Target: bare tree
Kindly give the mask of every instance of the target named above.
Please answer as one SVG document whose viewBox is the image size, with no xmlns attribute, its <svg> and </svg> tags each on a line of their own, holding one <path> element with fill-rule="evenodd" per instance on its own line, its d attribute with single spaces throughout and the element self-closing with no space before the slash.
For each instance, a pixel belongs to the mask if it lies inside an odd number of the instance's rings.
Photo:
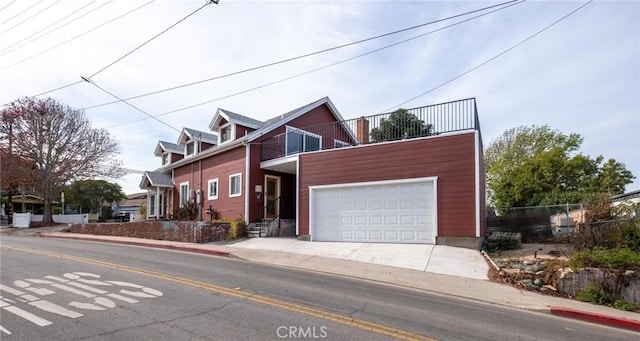
<svg viewBox="0 0 640 341">
<path fill-rule="evenodd" d="M 90 122 L 83 112 L 72 108 L 53 99 L 24 98 L 11 103 L 2 110 L 4 124 L 0 125 L 0 132 L 7 136 L 11 148 L 10 153 L 30 162 L 35 176 L 34 188 L 41 193 L 44 199 L 44 215 L 43 222 L 53 223 L 51 205 L 61 192 L 62 188 L 72 180 L 88 178 L 118 176 L 119 164 L 112 158 L 118 151 L 118 145 L 106 130 L 92 128 Z"/>
</svg>

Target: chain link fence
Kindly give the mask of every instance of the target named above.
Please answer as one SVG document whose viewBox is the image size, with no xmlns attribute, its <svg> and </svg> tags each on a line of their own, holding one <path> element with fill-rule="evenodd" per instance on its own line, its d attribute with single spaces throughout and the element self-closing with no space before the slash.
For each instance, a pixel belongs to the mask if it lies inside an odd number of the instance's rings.
<svg viewBox="0 0 640 341">
<path fill-rule="evenodd" d="M 569 235 L 578 230 L 581 224 L 586 222 L 585 210 L 582 204 L 559 204 L 555 205 L 518 207 L 503 208 L 499 209 L 500 215 L 489 214 L 487 218 L 487 228 L 489 235 L 493 232 L 513 232 L 520 233 L 524 243 L 538 243 L 551 241 L 559 235 Z"/>
</svg>

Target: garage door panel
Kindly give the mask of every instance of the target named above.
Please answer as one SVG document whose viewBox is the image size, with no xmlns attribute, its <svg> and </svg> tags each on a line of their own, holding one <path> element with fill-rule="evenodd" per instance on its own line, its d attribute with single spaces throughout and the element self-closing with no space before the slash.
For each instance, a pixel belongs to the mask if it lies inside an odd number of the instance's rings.
<svg viewBox="0 0 640 341">
<path fill-rule="evenodd" d="M 345 187 L 312 189 L 313 203 L 313 236 L 313 240 L 334 241 L 385 242 L 420 243 L 435 243 L 434 234 L 434 183 L 431 179 L 422 182 L 373 184 Z"/>
</svg>

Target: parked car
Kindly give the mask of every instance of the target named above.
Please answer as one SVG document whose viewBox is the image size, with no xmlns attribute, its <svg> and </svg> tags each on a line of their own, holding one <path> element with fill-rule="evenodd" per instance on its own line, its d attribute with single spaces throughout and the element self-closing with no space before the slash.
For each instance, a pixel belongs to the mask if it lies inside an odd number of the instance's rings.
<svg viewBox="0 0 640 341">
<path fill-rule="evenodd" d="M 128 212 L 121 212 L 116 216 L 116 220 L 122 222 L 129 222 L 130 220 L 130 213 Z"/>
</svg>

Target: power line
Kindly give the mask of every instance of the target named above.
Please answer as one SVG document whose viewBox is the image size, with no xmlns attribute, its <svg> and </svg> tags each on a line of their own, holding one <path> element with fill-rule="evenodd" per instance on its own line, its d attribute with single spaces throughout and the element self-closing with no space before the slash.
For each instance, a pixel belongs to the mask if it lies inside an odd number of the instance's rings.
<svg viewBox="0 0 640 341">
<path fill-rule="evenodd" d="M 48 48 L 28 57 L 22 59 L 9 65 L 3 67 L 0 70 L 5 70 L 11 67 L 41 55 L 49 51 L 68 43 L 72 41 L 96 30 L 102 27 L 126 16 L 150 4 L 156 0 L 151 0 L 129 11 L 90 29 L 69 39 Z"/>
<path fill-rule="evenodd" d="M 440 22 L 475 13 L 516 2 L 519 0 L 512 0 L 500 4 L 489 6 L 479 9 L 455 15 L 429 22 L 402 29 L 368 38 L 321 50 L 269 63 L 258 66 L 213 77 L 160 90 L 155 91 L 131 97 L 126 98 L 126 100 L 135 99 L 174 90 L 199 84 L 244 73 L 261 69 L 308 57 L 354 45 L 373 40 L 392 35 L 430 25 Z M 111 101 L 113 102 L 104 103 L 84 108 L 85 110 L 103 106 L 117 103 L 117 101 Z"/>
<path fill-rule="evenodd" d="M 18 23 L 14 25 L 6 30 L 0 33 L 0 34 L 4 34 L 12 30 L 16 27 L 31 19 L 39 14 L 55 5 L 61 1 L 62 0 L 57 0 L 57 1 L 42 9 Z"/>
<path fill-rule="evenodd" d="M 488 59 L 472 68 L 445 82 L 431 89 L 411 98 L 406 100 L 387 109 L 380 112 L 381 113 L 389 112 L 395 108 L 399 107 L 416 99 L 434 91 L 464 76 L 469 73 L 474 71 L 496 59 L 505 54 L 516 48 L 538 35 L 560 22 L 572 15 L 593 2 L 593 0 L 590 0 L 564 16 L 531 35 L 525 39 L 505 50 L 501 52 L 493 57 Z"/>
<path fill-rule="evenodd" d="M 85 8 L 96 2 L 98 0 L 94 0 L 90 2 L 70 13 L 62 18 L 47 26 L 37 31 L 15 43 L 2 49 L 1 51 L 10 50 L 1 54 L 0 56 L 2 56 L 28 44 L 52 33 L 59 29 L 60 29 L 85 16 L 94 11 L 112 2 L 113 0 L 107 2 L 78 17 L 60 26 L 33 39 L 28 40 L 39 33 L 57 24 Z M 14 46 L 19 45 L 16 47 Z"/>
<path fill-rule="evenodd" d="M 9 19 L 6 20 L 2 23 L 5 24 L 19 16 L 28 11 L 39 4 L 41 2 L 37 2 L 35 3 L 29 7 L 20 12 Z M 4 7 L 6 8 L 8 5 Z M 10 2 L 9 6 L 11 4 Z"/>
<path fill-rule="evenodd" d="M 0 12 L 1 11 L 5 9 L 11 5 L 12 4 L 16 2 L 18 0 L 14 0 L 12 1 L 6 5 L 4 7 L 0 8 Z"/>
<path fill-rule="evenodd" d="M 101 87 L 96 83 L 93 81 L 88 77 L 81 77 L 82 81 L 86 82 L 93 85 L 104 92 L 135 109 L 139 111 L 145 115 L 148 116 L 170 128 L 180 133 L 181 131 L 177 129 L 165 122 L 147 113 L 143 110 L 137 107 L 123 99 Z"/>
<path fill-rule="evenodd" d="M 217 1 L 207 1 L 206 3 L 197 9 L 175 23 L 167 28 L 146 41 L 137 47 L 127 53 L 106 66 L 89 76 L 89 78 L 92 78 L 123 59 L 152 41 L 172 28 L 176 26 L 202 9 L 208 5 L 213 3 L 217 4 Z"/>
<path fill-rule="evenodd" d="M 337 65 L 374 53 L 417 39 L 436 32 L 441 31 L 446 29 L 493 13 L 522 3 L 525 1 L 521 1 L 484 13 L 475 16 L 422 34 L 388 45 L 339 61 L 301 73 L 278 80 L 266 83 L 259 86 L 234 93 L 196 104 L 181 108 L 161 113 L 154 116 L 154 118 L 197 107 L 221 100 L 247 93 L 299 77 L 328 68 Z M 143 118 L 138 120 L 123 123 L 107 127 L 106 129 L 113 128 L 145 120 L 148 118 Z"/>
</svg>

